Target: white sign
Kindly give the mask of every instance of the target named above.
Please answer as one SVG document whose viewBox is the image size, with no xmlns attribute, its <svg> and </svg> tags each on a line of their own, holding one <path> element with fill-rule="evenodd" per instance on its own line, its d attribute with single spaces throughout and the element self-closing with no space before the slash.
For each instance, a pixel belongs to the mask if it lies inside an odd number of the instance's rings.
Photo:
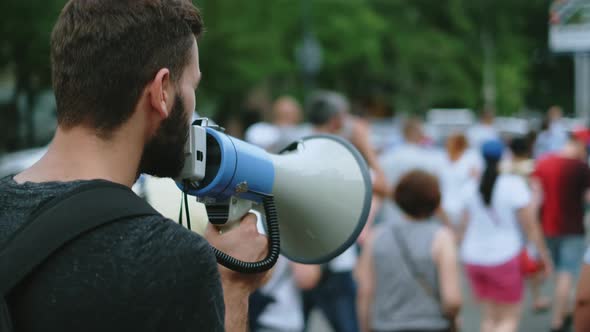
<svg viewBox="0 0 590 332">
<path fill-rule="evenodd" d="M 549 45 L 551 49 L 556 52 L 583 52 L 590 51 L 590 25 L 581 25 L 577 26 L 555 26 L 550 28 L 549 37 Z"/>
<path fill-rule="evenodd" d="M 590 51 L 590 0 L 558 0 L 553 2 L 550 11 L 549 44 L 552 51 L 557 52 L 586 52 Z"/>
</svg>

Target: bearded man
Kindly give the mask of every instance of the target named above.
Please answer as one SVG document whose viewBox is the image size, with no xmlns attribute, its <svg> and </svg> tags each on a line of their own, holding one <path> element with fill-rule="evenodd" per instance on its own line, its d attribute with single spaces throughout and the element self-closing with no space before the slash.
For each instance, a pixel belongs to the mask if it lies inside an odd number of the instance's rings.
<svg viewBox="0 0 590 332">
<path fill-rule="evenodd" d="M 176 177 L 183 167 L 183 149 L 195 104 L 195 92 L 201 78 L 197 40 L 203 29 L 202 17 L 190 0 L 71 0 L 63 8 L 51 35 L 51 59 L 53 86 L 57 103 L 58 128 L 46 154 L 33 166 L 19 174 L 0 179 L 0 247 L 25 225 L 31 214 L 46 202 L 92 182 L 110 182 L 131 187 L 141 173 L 162 177 Z M 204 238 L 159 215 L 124 219 L 102 226 L 83 234 L 56 251 L 5 296 L 15 331 L 233 331 L 246 329 L 248 295 L 262 282 L 265 274 L 243 275 L 218 266 L 209 244 L 245 261 L 257 261 L 266 256 L 267 240 L 256 231 L 255 219 L 252 215 L 246 216 L 235 230 L 222 234 L 209 227 Z"/>
</svg>

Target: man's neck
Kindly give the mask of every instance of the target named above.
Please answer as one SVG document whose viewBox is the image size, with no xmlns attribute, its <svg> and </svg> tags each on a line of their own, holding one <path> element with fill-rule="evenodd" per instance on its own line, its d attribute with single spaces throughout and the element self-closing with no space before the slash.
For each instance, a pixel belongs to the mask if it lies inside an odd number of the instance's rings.
<svg viewBox="0 0 590 332">
<path fill-rule="evenodd" d="M 142 142 L 134 142 L 132 135 L 125 136 L 116 132 L 111 139 L 105 140 L 96 136 L 92 130 L 80 127 L 67 130 L 58 129 L 46 153 L 38 162 L 28 169 L 14 177 L 15 181 L 19 183 L 30 182 L 68 181 L 102 179 L 122 184 L 131 187 L 136 179 L 142 151 L 136 147 L 143 146 Z"/>
</svg>

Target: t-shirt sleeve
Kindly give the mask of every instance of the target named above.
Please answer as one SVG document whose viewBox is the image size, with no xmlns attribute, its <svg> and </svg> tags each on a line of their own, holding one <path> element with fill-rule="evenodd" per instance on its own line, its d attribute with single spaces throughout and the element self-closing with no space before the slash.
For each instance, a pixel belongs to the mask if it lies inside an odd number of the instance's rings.
<svg viewBox="0 0 590 332">
<path fill-rule="evenodd" d="M 519 209 L 524 207 L 528 205 L 531 201 L 532 197 L 531 191 L 528 186 L 526 182 L 522 177 L 516 176 L 512 176 L 509 189 L 510 189 L 510 194 L 511 200 L 515 209 Z"/>
<path fill-rule="evenodd" d="M 439 181 L 439 184 L 444 174 L 444 171 L 447 166 L 448 168 L 448 163 L 446 155 L 444 151 L 440 150 L 435 150 L 433 161 L 432 165 L 433 169 L 431 172 L 438 177 Z"/>
</svg>

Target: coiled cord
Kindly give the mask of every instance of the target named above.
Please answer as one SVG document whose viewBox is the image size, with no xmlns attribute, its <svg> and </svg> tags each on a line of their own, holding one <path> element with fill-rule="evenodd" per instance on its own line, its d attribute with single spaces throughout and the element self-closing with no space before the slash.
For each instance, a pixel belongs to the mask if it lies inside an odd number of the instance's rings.
<svg viewBox="0 0 590 332">
<path fill-rule="evenodd" d="M 256 262 L 245 262 L 235 258 L 213 247 L 212 248 L 215 254 L 218 263 L 234 271 L 244 273 L 258 273 L 266 271 L 273 267 L 279 257 L 280 251 L 280 236 L 278 220 L 278 215 L 275 204 L 273 195 L 265 195 L 263 198 L 263 203 L 266 217 L 267 235 L 269 243 L 269 248 L 267 256 L 263 260 Z"/>
<path fill-rule="evenodd" d="M 249 190 L 250 193 L 260 195 L 263 199 L 263 205 L 265 210 L 267 235 L 269 243 L 269 248 L 267 256 L 263 260 L 256 262 L 244 262 L 229 255 L 212 246 L 215 255 L 218 263 L 234 271 L 244 273 L 258 273 L 266 271 L 272 268 L 278 259 L 280 252 L 280 234 L 278 220 L 278 215 L 274 200 L 274 196 Z M 191 229 L 191 225 L 187 193 L 186 191 L 182 193 L 181 202 L 181 206 L 179 216 L 179 222 L 182 226 L 183 208 L 183 202 L 186 213 L 187 228 Z M 185 188 L 188 188 L 188 183 L 185 183 Z"/>
</svg>

